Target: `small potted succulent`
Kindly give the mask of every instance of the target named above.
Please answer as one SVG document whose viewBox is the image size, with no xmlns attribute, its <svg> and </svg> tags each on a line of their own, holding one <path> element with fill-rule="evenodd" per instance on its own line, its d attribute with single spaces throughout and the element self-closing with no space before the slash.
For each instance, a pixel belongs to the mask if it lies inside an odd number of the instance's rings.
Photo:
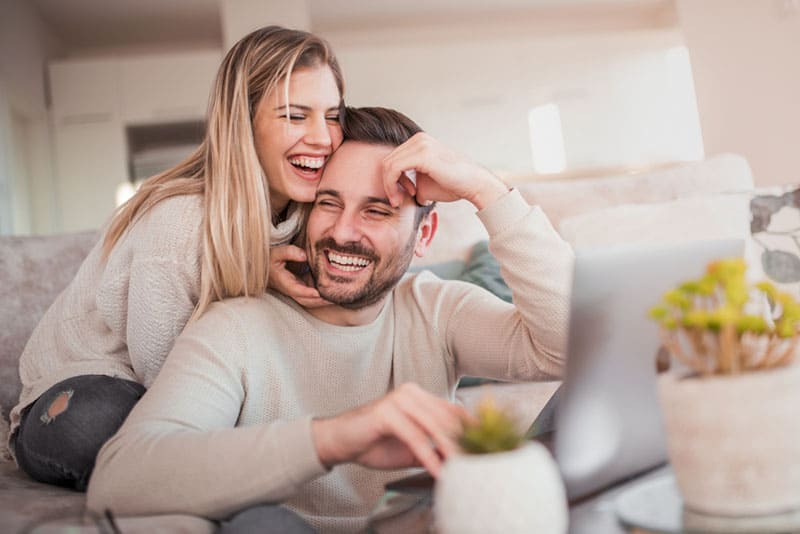
<svg viewBox="0 0 800 534">
<path fill-rule="evenodd" d="M 722 516 L 768 515 L 800 508 L 800 367 L 795 362 L 800 328 L 800 304 L 789 294 L 779 291 L 769 282 L 747 284 L 745 260 L 733 258 L 711 262 L 702 278 L 686 282 L 665 294 L 662 303 L 651 310 L 651 317 L 660 324 L 663 345 L 679 364 L 677 369 L 659 376 L 659 395 L 665 422 L 670 460 L 685 507 L 696 512 Z"/>
<path fill-rule="evenodd" d="M 561 534 L 567 531 L 568 515 L 565 489 L 556 465 L 548 451 L 539 443 L 525 439 L 508 410 L 499 409 L 491 398 L 486 398 L 478 405 L 475 423 L 466 426 L 459 442 L 464 453 L 450 458 L 445 464 L 435 486 L 434 510 L 437 532 L 453 534 L 499 532 L 508 533 L 529 532 Z"/>
</svg>

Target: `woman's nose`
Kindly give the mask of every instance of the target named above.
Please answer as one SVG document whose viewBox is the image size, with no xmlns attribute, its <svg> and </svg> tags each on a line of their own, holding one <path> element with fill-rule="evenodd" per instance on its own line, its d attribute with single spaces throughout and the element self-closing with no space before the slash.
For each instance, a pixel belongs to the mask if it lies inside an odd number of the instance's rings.
<svg viewBox="0 0 800 534">
<path fill-rule="evenodd" d="M 304 140 L 307 144 L 315 146 L 331 146 L 332 140 L 330 129 L 332 127 L 324 117 L 310 121 Z"/>
</svg>

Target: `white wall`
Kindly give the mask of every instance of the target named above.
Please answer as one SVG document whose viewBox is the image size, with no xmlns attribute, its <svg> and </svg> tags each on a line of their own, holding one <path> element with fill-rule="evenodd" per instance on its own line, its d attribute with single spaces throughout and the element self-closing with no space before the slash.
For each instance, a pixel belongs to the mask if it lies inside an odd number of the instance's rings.
<svg viewBox="0 0 800 534">
<path fill-rule="evenodd" d="M 327 35 L 337 53 L 347 80 L 347 102 L 352 105 L 378 105 L 394 107 L 406 113 L 426 130 L 493 169 L 510 175 L 533 172 L 533 164 L 527 112 L 533 107 L 552 102 L 559 106 L 566 154 L 566 170 L 649 165 L 671 161 L 699 159 L 704 155 L 688 57 L 681 53 L 682 36 L 676 28 L 629 29 L 621 31 L 589 31 L 537 37 L 537 31 L 507 35 L 460 35 L 449 37 L 408 28 L 400 35 L 377 30 L 371 39 L 362 32 L 357 36 L 343 32 L 332 32 Z"/>
<path fill-rule="evenodd" d="M 706 149 L 708 153 L 735 152 L 745 156 L 752 167 L 756 183 L 762 186 L 800 181 L 800 73 L 800 3 L 788 1 L 746 0 L 677 0 L 682 30 L 690 52 Z"/>
<path fill-rule="evenodd" d="M 0 233 L 39 233 L 55 231 L 54 224 L 55 196 L 45 88 L 45 61 L 59 51 L 58 43 L 49 33 L 29 3 L 23 0 L 0 0 L 0 123 Z"/>
</svg>

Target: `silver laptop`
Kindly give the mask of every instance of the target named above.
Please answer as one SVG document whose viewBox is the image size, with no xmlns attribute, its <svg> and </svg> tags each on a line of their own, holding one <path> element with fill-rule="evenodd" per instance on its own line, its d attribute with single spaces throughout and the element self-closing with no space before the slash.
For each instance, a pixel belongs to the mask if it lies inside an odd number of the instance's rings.
<svg viewBox="0 0 800 534">
<path fill-rule="evenodd" d="M 698 241 L 666 245 L 640 245 L 577 251 L 572 288 L 567 365 L 555 412 L 555 433 L 553 451 L 571 500 L 586 495 L 665 462 L 667 457 L 656 388 L 656 355 L 660 345 L 657 326 L 648 316 L 648 310 L 659 302 L 664 292 L 683 281 L 699 277 L 709 262 L 719 258 L 743 255 L 744 243 L 738 239 Z"/>
</svg>

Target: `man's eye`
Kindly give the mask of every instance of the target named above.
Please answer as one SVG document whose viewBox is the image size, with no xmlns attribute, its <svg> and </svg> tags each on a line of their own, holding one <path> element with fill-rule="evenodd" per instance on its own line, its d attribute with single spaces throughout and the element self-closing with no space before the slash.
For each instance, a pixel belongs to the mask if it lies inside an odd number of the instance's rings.
<svg viewBox="0 0 800 534">
<path fill-rule="evenodd" d="M 370 215 L 374 217 L 387 217 L 391 215 L 391 213 L 387 211 L 378 209 L 370 209 L 366 211 Z"/>
<path fill-rule="evenodd" d="M 316 204 L 317 206 L 330 207 L 337 207 L 336 203 L 330 200 L 326 200 L 322 199 L 324 200 L 318 200 Z"/>
</svg>

